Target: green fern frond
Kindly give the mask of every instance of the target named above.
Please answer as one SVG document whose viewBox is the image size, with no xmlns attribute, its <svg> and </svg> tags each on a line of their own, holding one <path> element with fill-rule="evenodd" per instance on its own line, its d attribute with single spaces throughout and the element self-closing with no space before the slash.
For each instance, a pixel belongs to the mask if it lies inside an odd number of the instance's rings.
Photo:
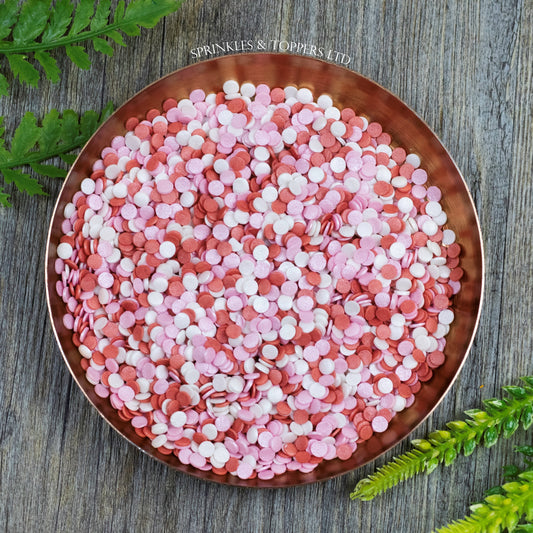
<svg viewBox="0 0 533 533">
<path fill-rule="evenodd" d="M 79 0 L 75 6 L 70 0 L 59 0 L 51 4 L 51 0 L 27 0 L 20 5 L 17 0 L 6 0 L 0 7 L 0 56 L 3 56 L 13 74 L 20 82 L 36 87 L 41 77 L 41 72 L 35 67 L 40 65 L 46 77 L 53 82 L 60 80 L 60 72 L 55 59 L 47 52 L 62 47 L 68 56 L 79 68 L 89 69 L 91 61 L 83 44 L 91 42 L 95 51 L 109 55 L 114 54 L 110 41 L 124 46 L 122 34 L 129 36 L 139 35 L 141 27 L 152 28 L 165 16 L 177 10 L 182 2 L 177 0 L 133 0 L 126 5 L 121 0 L 112 14 L 110 0 L 103 0 L 96 2 L 96 10 L 94 0 Z M 0 73 L 0 96 L 8 94 L 9 82 L 4 75 Z"/>
<path fill-rule="evenodd" d="M 498 533 L 505 530 L 510 531 L 531 531 L 533 516 L 533 471 L 525 471 L 518 475 L 516 481 L 508 482 L 501 486 L 502 492 L 498 494 L 490 494 L 486 496 L 483 502 L 470 506 L 472 513 L 466 518 L 455 521 L 448 525 L 436 530 L 436 533 Z M 520 521 L 524 516 L 528 523 L 519 525 Z"/>
<path fill-rule="evenodd" d="M 509 438 L 521 425 L 525 430 L 531 426 L 533 405 L 533 377 L 523 377 L 524 386 L 502 387 L 509 396 L 498 399 L 488 399 L 483 401 L 486 410 L 471 409 L 465 412 L 467 419 L 449 422 L 446 429 L 433 432 L 425 439 L 412 441 L 413 450 L 399 456 L 377 469 L 375 473 L 361 480 L 350 495 L 352 499 L 369 500 L 401 482 L 421 472 L 431 473 L 440 464 L 451 465 L 459 454 L 470 455 L 477 445 L 482 444 L 486 447 L 493 446 L 499 437 Z"/>
<path fill-rule="evenodd" d="M 5 145 L 3 122 L 3 117 L 0 117 L 0 174 L 6 184 L 14 184 L 19 191 L 32 195 L 44 195 L 45 193 L 37 179 L 23 171 L 23 167 L 30 167 L 35 173 L 51 177 L 62 177 L 66 176 L 66 170 L 58 166 L 42 163 L 57 156 L 68 156 L 74 150 L 85 144 L 97 128 L 112 113 L 113 107 L 110 102 L 104 109 L 100 115 L 93 111 L 87 111 L 81 116 L 71 110 L 67 110 L 60 116 L 59 112 L 54 109 L 47 113 L 39 126 L 35 115 L 30 112 L 26 113 L 20 122 L 11 140 L 9 150 Z M 10 206 L 9 195 L 0 186 L 0 204 L 4 206 Z"/>
<path fill-rule="evenodd" d="M 533 446 L 515 446 L 515 451 L 522 454 L 525 465 L 525 469 L 514 465 L 504 466 L 504 485 L 493 487 L 485 492 L 485 500 L 470 507 L 475 512 L 461 520 L 457 520 L 438 530 L 439 533 L 444 533 L 470 531 L 477 532 L 494 531 L 498 532 L 504 529 L 518 533 L 533 533 L 533 524 L 528 522 L 519 523 L 524 514 L 529 521 L 533 516 L 533 500 L 526 494 L 529 489 L 525 488 L 525 484 L 530 483 L 533 472 L 533 464 L 529 458 L 533 456 Z M 484 519 L 489 517 L 489 523 Z M 524 506 L 520 505 L 521 500 Z"/>
<path fill-rule="evenodd" d="M 369 500 L 391 488 L 395 485 L 412 477 L 422 471 L 426 460 L 426 456 L 424 452 L 415 449 L 395 458 L 388 463 L 384 465 L 373 474 L 361 480 L 350 495 L 351 499 L 359 499 L 365 501 Z"/>
</svg>

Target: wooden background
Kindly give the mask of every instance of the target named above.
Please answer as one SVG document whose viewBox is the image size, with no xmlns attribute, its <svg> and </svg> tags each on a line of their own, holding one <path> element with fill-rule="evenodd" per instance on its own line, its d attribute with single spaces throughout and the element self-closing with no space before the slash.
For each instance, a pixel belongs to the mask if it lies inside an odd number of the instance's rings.
<svg viewBox="0 0 533 533">
<path fill-rule="evenodd" d="M 0 99 L 0 109 L 10 133 L 27 109 L 39 116 L 51 108 L 99 109 L 111 99 L 117 107 L 152 80 L 194 61 L 189 50 L 201 45 L 236 39 L 281 39 L 313 44 L 345 53 L 352 57 L 349 67 L 379 82 L 409 104 L 437 133 L 464 173 L 480 215 L 486 254 L 486 293 L 480 326 L 470 355 L 452 390 L 430 418 L 413 435 L 419 437 L 480 403 L 481 399 L 499 394 L 501 385 L 515 383 L 520 375 L 533 374 L 531 312 L 533 298 L 532 177 L 533 160 L 532 111 L 533 3 L 529 0 L 473 1 L 421 1 L 189 0 L 172 16 L 137 38 L 126 38 L 129 47 L 118 49 L 112 59 L 90 51 L 93 67 L 84 73 L 71 65 L 61 50 L 55 53 L 64 74 L 59 85 L 43 82 L 37 90 L 13 84 L 11 97 Z M 501 480 L 501 467 L 513 460 L 513 444 L 531 443 L 531 433 L 518 432 L 513 442 L 503 441 L 490 450 L 480 449 L 470 459 L 459 458 L 454 466 L 411 480 L 369 503 L 351 502 L 348 495 L 360 477 L 373 471 L 374 464 L 327 482 L 283 490 L 244 490 L 207 483 L 173 471 L 144 455 L 118 436 L 91 407 L 72 380 L 55 343 L 47 314 L 44 290 L 44 258 L 47 229 L 61 180 L 41 179 L 50 197 L 29 197 L 13 192 L 14 208 L 0 210 L 0 529 L 11 532 L 160 532 L 167 531 L 298 532 L 302 531 L 427 532 L 467 513 L 469 503 L 480 499 L 484 491 Z M 405 442 L 378 460 L 378 464 L 409 447 Z"/>
</svg>

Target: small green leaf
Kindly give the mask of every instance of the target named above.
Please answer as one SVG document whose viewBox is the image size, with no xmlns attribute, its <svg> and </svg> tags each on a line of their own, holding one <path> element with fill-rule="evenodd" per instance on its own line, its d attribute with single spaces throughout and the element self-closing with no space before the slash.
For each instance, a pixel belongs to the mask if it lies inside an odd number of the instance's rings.
<svg viewBox="0 0 533 533">
<path fill-rule="evenodd" d="M 41 40 L 44 42 L 48 42 L 53 41 L 64 35 L 71 21 L 74 7 L 70 0 L 58 0 L 54 6 L 50 18 L 49 22 L 43 33 Z"/>
<path fill-rule="evenodd" d="M 519 425 L 519 423 L 518 419 L 510 416 L 504 419 L 502 426 L 503 431 L 503 435 L 505 438 L 509 438 L 517 429 Z"/>
<path fill-rule="evenodd" d="M 515 447 L 515 451 L 521 453 L 526 456 L 529 457 L 533 457 L 533 446 L 525 445 L 521 446 L 517 446 Z"/>
<path fill-rule="evenodd" d="M 96 129 L 99 121 L 97 113 L 91 110 L 89 110 L 82 115 L 80 122 L 80 126 L 81 134 L 88 138 Z"/>
<path fill-rule="evenodd" d="M 92 41 L 95 51 L 103 53 L 109 56 L 113 55 L 114 51 L 110 44 L 104 39 L 100 38 L 94 38 Z"/>
<path fill-rule="evenodd" d="M 107 25 L 109 17 L 110 11 L 110 0 L 100 0 L 97 4 L 96 12 L 90 23 L 90 30 L 95 31 L 103 28 Z"/>
<path fill-rule="evenodd" d="M 482 410 L 476 409 L 471 409 L 464 412 L 469 417 L 477 422 L 482 423 L 489 419 L 489 417 L 488 413 Z"/>
<path fill-rule="evenodd" d="M 365 491 L 365 487 L 371 485 L 371 481 L 367 479 L 362 479 L 357 485 L 354 491 L 350 495 L 351 500 L 357 498 L 363 501 L 368 501 L 372 499 L 376 494 L 367 494 Z"/>
<path fill-rule="evenodd" d="M 446 424 L 448 428 L 454 431 L 459 431 L 468 429 L 469 426 L 463 421 L 451 421 Z"/>
<path fill-rule="evenodd" d="M 132 20 L 146 28 L 152 28 L 158 23 L 161 18 L 169 14 L 177 9 L 181 3 L 181 2 L 174 0 L 165 0 L 157 2 L 154 2 L 150 0 L 133 0 L 127 6 L 124 18 L 128 20 Z"/>
<path fill-rule="evenodd" d="M 490 504 L 495 505 L 500 505 L 505 498 L 505 496 L 500 494 L 494 494 L 486 497 L 485 500 L 486 501 Z"/>
<path fill-rule="evenodd" d="M 497 427 L 488 427 L 484 434 L 484 446 L 488 448 L 489 447 L 493 446 L 496 442 L 498 438 L 498 432 L 496 428 Z"/>
<path fill-rule="evenodd" d="M 90 58 L 82 46 L 70 45 L 65 47 L 66 54 L 72 61 L 75 64 L 81 69 L 87 70 L 90 68 L 91 64 Z"/>
<path fill-rule="evenodd" d="M 110 100 L 103 109 L 100 115 L 100 123 L 102 123 L 113 114 L 114 108 L 113 104 Z"/>
<path fill-rule="evenodd" d="M 497 494 L 504 494 L 503 488 L 500 486 L 495 486 L 485 491 L 485 497 L 490 495 Z"/>
<path fill-rule="evenodd" d="M 74 18 L 68 35 L 76 35 L 89 25 L 92 16 L 94 11 L 94 5 L 93 0 L 80 0 L 77 6 L 74 14 Z"/>
<path fill-rule="evenodd" d="M 520 471 L 520 469 L 515 465 L 508 465 L 503 468 L 504 472 L 504 480 L 509 481 L 516 477 Z"/>
<path fill-rule="evenodd" d="M 438 442 L 444 442 L 448 441 L 452 438 L 450 432 L 445 430 L 437 430 L 435 431 L 434 431 L 429 434 L 429 438 L 434 440 Z"/>
<path fill-rule="evenodd" d="M 8 150 L 6 150 L 4 146 L 1 145 L 2 143 L 3 145 L 3 138 L 1 141 L 0 139 L 0 168 L 3 164 L 3 166 L 7 166 L 6 163 L 8 163 L 11 157 L 11 155 Z"/>
<path fill-rule="evenodd" d="M 106 32 L 106 35 L 110 38 L 117 44 L 121 46 L 126 46 L 122 34 L 115 30 L 111 30 Z"/>
<path fill-rule="evenodd" d="M 492 398 L 490 399 L 483 400 L 483 404 L 489 408 L 493 409 L 494 410 L 501 410 L 505 409 L 506 405 L 506 403 L 501 399 Z"/>
<path fill-rule="evenodd" d="M 504 390 L 514 398 L 520 400 L 526 397 L 527 396 L 527 392 L 523 387 L 515 386 L 506 386 L 501 388 Z"/>
<path fill-rule="evenodd" d="M 518 477 L 525 480 L 529 482 L 533 482 L 533 471 L 526 471 L 521 473 L 520 473 Z"/>
<path fill-rule="evenodd" d="M 113 21 L 116 24 L 121 22 L 124 17 L 125 9 L 125 4 L 124 0 L 119 0 L 115 9 Z"/>
<path fill-rule="evenodd" d="M 515 515 L 511 514 L 508 514 L 503 521 L 503 526 L 507 528 L 508 531 L 513 531 L 517 525 L 519 520 L 519 517 Z"/>
<path fill-rule="evenodd" d="M 50 0 L 26 0 L 22 5 L 19 17 L 17 22 L 13 29 L 13 42 L 18 45 L 34 41 L 37 36 L 41 34 L 48 20 L 50 12 Z"/>
<path fill-rule="evenodd" d="M 12 205 L 9 201 L 9 194 L 5 193 L 3 189 L 3 188 L 0 187 L 0 204 L 5 207 L 11 207 Z"/>
<path fill-rule="evenodd" d="M 444 461 L 446 466 L 448 466 L 454 462 L 457 457 L 457 452 L 454 448 L 451 448 L 447 449 L 444 455 Z"/>
<path fill-rule="evenodd" d="M 60 156 L 61 160 L 62 160 L 69 165 L 72 165 L 75 161 L 77 157 L 77 155 L 73 154 L 61 154 Z"/>
<path fill-rule="evenodd" d="M 7 56 L 9 64 L 14 75 L 22 82 L 26 83 L 31 86 L 36 87 L 40 77 L 39 73 L 35 67 L 27 61 L 25 56 L 20 54 L 8 54 Z"/>
<path fill-rule="evenodd" d="M 33 113 L 27 112 L 21 121 L 14 134 L 11 144 L 11 152 L 14 158 L 19 158 L 23 156 L 33 148 L 37 142 L 40 136 L 40 130 L 36 123 L 35 117 Z"/>
<path fill-rule="evenodd" d="M 524 430 L 527 430 L 532 425 L 533 421 L 533 405 L 529 405 L 525 406 L 522 412 L 520 417 L 520 421 Z"/>
<path fill-rule="evenodd" d="M 79 135 L 79 122 L 78 115 L 72 110 L 65 110 L 63 113 L 61 122 L 62 128 L 61 136 L 65 139 L 76 139 Z"/>
<path fill-rule="evenodd" d="M 432 448 L 432 447 L 431 443 L 426 440 L 422 439 L 414 439 L 411 443 L 415 448 L 421 451 L 426 451 Z"/>
<path fill-rule="evenodd" d="M 18 0 L 6 0 L 4 3 L 0 4 L 0 39 L 3 39 L 8 36 L 11 32 L 14 24 L 17 18 L 19 8 L 18 5 Z"/>
<path fill-rule="evenodd" d="M 463 443 L 463 455 L 467 456 L 471 455 L 476 447 L 476 443 L 475 439 L 469 439 Z"/>
<path fill-rule="evenodd" d="M 67 171 L 63 169 L 57 167 L 53 165 L 46 165 L 38 163 L 31 163 L 30 165 L 32 169 L 38 174 L 53 178 L 63 178 L 67 175 Z"/>
<path fill-rule="evenodd" d="M 60 78 L 60 70 L 55 59 L 46 51 L 37 51 L 35 54 L 35 59 L 40 63 L 44 70 L 47 78 L 53 83 L 57 83 Z"/>
<path fill-rule="evenodd" d="M 0 73 L 0 96 L 8 96 L 9 92 L 8 91 L 9 87 L 9 83 L 4 75 Z"/>
<path fill-rule="evenodd" d="M 122 21 L 120 30 L 126 34 L 126 35 L 131 36 L 136 36 L 140 35 L 140 29 L 138 25 L 134 23 L 130 23 L 128 24 L 123 22 Z"/>
<path fill-rule="evenodd" d="M 42 130 L 41 137 L 39 140 L 39 146 L 42 152 L 47 152 L 53 149 L 58 142 L 61 136 L 61 122 L 59 117 L 59 113 L 56 109 L 52 109 L 49 113 L 46 114 L 42 121 Z"/>
<path fill-rule="evenodd" d="M 523 484 L 519 482 L 515 481 L 511 481 L 513 482 L 508 482 L 501 486 L 506 493 L 513 494 L 520 493 L 523 486 Z"/>
<path fill-rule="evenodd" d="M 14 183 L 17 188 L 20 192 L 25 192 L 31 196 L 36 195 L 47 195 L 37 180 L 17 169 L 2 169 L 2 170 L 6 183 Z"/>
<path fill-rule="evenodd" d="M 440 462 L 438 458 L 434 458 L 426 462 L 426 470 L 427 474 L 429 474 L 434 471 L 437 466 L 438 466 Z"/>
<path fill-rule="evenodd" d="M 522 381 L 531 387 L 533 387 L 533 376 L 524 376 L 520 378 Z"/>
</svg>

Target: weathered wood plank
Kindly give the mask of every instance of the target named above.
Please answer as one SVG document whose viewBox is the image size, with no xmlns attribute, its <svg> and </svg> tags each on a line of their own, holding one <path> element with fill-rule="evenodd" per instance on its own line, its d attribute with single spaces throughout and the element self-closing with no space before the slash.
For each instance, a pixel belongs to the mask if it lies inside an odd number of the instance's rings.
<svg viewBox="0 0 533 533">
<path fill-rule="evenodd" d="M 0 100 L 0 110 L 10 131 L 27 109 L 39 115 L 50 108 L 99 109 L 109 100 L 119 105 L 156 78 L 195 61 L 190 52 L 195 47 L 230 40 L 283 40 L 308 43 L 350 55 L 349 67 L 370 77 L 397 94 L 428 122 L 449 150 L 463 172 L 480 213 L 487 261 L 485 305 L 476 342 L 455 386 L 427 422 L 414 432 L 416 437 L 479 404 L 482 397 L 500 394 L 500 387 L 531 371 L 532 237 L 531 228 L 533 150 L 532 103 L 533 5 L 528 0 L 467 2 L 377 1 L 346 2 L 221 0 L 190 0 L 155 29 L 144 32 L 109 59 L 89 51 L 94 67 L 82 73 L 58 50 L 55 55 L 64 74 L 59 85 L 42 84 L 38 90 L 13 85 L 11 97 Z M 61 182 L 43 179 L 49 198 L 29 198 L 14 192 L 14 209 L 0 209 L 0 339 L 2 371 L 0 382 L 0 529 L 11 532 L 46 531 L 370 531 L 426 532 L 466 513 L 469 503 L 480 498 L 486 488 L 500 481 L 500 467 L 514 459 L 509 441 L 456 462 L 455 466 L 410 481 L 370 503 L 351 502 L 347 496 L 359 478 L 373 469 L 373 465 L 324 483 L 283 490 L 248 491 L 208 483 L 171 471 L 128 445 L 96 414 L 72 381 L 57 349 L 46 315 L 43 268 L 47 226 Z M 516 443 L 526 443 L 527 435 L 517 433 Z M 408 448 L 405 442 L 384 458 Z"/>
</svg>

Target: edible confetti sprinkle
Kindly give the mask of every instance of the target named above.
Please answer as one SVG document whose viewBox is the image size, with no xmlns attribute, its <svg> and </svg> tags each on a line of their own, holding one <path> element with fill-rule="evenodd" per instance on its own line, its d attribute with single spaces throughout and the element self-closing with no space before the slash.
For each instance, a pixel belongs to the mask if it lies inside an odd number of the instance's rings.
<svg viewBox="0 0 533 533">
<path fill-rule="evenodd" d="M 395 414 L 411 406 L 421 386 L 444 361 L 445 337 L 454 318 L 452 298 L 460 289 L 459 247 L 441 205 L 441 190 L 427 183 L 428 177 L 417 154 L 405 152 L 377 122 L 370 122 L 350 108 L 338 109 L 327 94 L 315 99 L 310 89 L 291 86 L 281 88 L 227 80 L 218 94 L 192 90 L 188 99 L 164 101 L 162 110 L 151 109 L 143 121 L 133 117 L 125 122 L 126 135 L 113 138 L 65 208 L 55 270 L 60 277 L 55 288 L 67 306 L 63 319 L 81 356 L 81 365 L 99 397 L 108 398 L 118 415 L 162 454 L 174 454 L 181 463 L 242 479 L 270 479 L 287 471 L 311 472 L 322 461 L 351 458 L 360 443 L 386 430 Z"/>
</svg>

